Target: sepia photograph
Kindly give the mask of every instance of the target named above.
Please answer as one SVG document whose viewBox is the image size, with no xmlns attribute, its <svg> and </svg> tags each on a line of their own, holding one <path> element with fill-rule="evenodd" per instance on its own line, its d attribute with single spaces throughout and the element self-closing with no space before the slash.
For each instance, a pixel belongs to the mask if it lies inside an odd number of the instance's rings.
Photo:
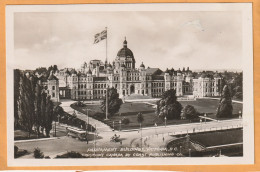
<svg viewBox="0 0 260 172">
<path fill-rule="evenodd" d="M 254 163 L 253 61 L 252 44 L 252 7 L 250 3 L 220 4 L 176 4 L 97 4 L 75 5 L 26 5 L 22 6 L 10 5 L 6 8 L 7 71 L 8 133 L 8 164 L 19 166 L 28 165 L 32 166 L 59 165 L 67 166 L 76 165 L 111 165 L 170 164 L 225 164 Z"/>
</svg>

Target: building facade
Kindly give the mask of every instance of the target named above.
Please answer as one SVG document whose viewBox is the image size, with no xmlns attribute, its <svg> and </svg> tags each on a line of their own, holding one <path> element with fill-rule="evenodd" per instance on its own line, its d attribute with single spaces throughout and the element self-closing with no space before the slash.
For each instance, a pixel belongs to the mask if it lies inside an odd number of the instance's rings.
<svg viewBox="0 0 260 172">
<path fill-rule="evenodd" d="M 163 71 L 158 68 L 146 68 L 143 62 L 137 69 L 135 58 L 133 52 L 128 48 L 126 39 L 124 40 L 122 48 L 118 52 L 113 62 L 109 64 L 106 60 L 104 63 L 100 60 L 92 60 L 88 63 L 84 62 L 79 70 L 66 68 L 61 70 L 55 74 L 59 81 L 59 98 L 67 98 L 77 100 L 83 100 L 100 99 L 104 97 L 106 93 L 106 88 L 111 87 L 116 88 L 121 98 L 134 94 L 152 97 L 160 97 L 162 93 L 170 89 L 175 89 L 177 96 L 193 95 L 195 97 L 216 96 L 220 95 L 219 93 L 218 86 L 221 81 L 220 75 L 207 76 L 203 73 L 194 75 L 194 73 L 188 69 L 179 70 L 174 70 L 174 69 Z"/>
</svg>

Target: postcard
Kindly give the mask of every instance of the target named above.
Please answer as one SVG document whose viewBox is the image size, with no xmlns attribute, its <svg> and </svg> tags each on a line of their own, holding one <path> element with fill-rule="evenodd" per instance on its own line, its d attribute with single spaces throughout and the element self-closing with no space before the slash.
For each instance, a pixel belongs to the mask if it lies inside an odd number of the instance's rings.
<svg viewBox="0 0 260 172">
<path fill-rule="evenodd" d="M 79 166 L 122 165 L 181 165 L 226 164 L 254 164 L 254 119 L 253 96 L 253 66 L 252 3 L 155 3 L 153 4 L 92 4 L 70 5 L 6 5 L 6 64 L 7 90 L 8 166 Z"/>
</svg>

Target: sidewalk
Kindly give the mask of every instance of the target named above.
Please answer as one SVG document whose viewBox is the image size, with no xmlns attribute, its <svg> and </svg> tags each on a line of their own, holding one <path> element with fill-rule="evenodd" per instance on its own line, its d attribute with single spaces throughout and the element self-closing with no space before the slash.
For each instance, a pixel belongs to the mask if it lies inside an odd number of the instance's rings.
<svg viewBox="0 0 260 172">
<path fill-rule="evenodd" d="M 50 138 L 46 138 L 34 139 L 22 140 L 18 140 L 14 141 L 14 143 L 18 143 L 29 142 L 44 141 L 59 139 L 61 137 L 52 137 Z"/>
<path fill-rule="evenodd" d="M 220 98 L 208 97 L 203 97 L 199 98 L 196 99 L 209 99 L 216 100 L 220 100 Z M 236 103 L 243 104 L 243 101 L 232 100 L 232 103 Z"/>
<path fill-rule="evenodd" d="M 97 131 L 97 132 L 104 131 L 112 131 L 112 129 L 107 125 L 102 122 L 99 121 L 80 112 L 70 107 L 71 104 L 75 102 L 76 101 L 65 101 L 67 102 L 62 102 L 60 106 L 64 109 L 64 111 L 68 113 L 68 114 L 72 114 L 75 110 L 76 114 L 77 118 L 78 118 L 86 122 L 87 124 L 88 122 L 94 127 L 96 127 Z"/>
</svg>

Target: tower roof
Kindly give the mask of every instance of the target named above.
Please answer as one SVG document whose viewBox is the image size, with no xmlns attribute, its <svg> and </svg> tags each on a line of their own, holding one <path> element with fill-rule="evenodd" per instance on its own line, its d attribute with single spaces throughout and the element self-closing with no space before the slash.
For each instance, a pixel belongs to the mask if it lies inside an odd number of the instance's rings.
<svg viewBox="0 0 260 172">
<path fill-rule="evenodd" d="M 88 74 L 92 74 L 91 70 L 89 69 L 87 73 Z"/>
<path fill-rule="evenodd" d="M 121 67 L 126 67 L 124 63 L 123 64 L 122 62 Z"/>
<path fill-rule="evenodd" d="M 48 80 L 58 80 L 58 78 L 56 76 L 55 77 L 51 71 L 50 77 L 49 75 Z"/>
<path fill-rule="evenodd" d="M 127 43 L 126 38 L 123 43 L 123 48 L 120 49 L 117 54 L 118 57 L 129 57 L 134 59 L 134 56 L 132 51 L 128 48 L 127 47 Z"/>
</svg>

